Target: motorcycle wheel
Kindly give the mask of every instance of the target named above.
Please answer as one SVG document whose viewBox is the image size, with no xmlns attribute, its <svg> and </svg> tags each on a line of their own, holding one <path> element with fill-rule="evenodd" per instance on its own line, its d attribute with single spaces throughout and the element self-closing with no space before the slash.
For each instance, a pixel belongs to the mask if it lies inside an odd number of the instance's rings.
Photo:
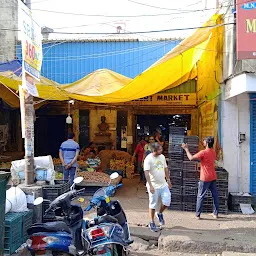
<svg viewBox="0 0 256 256">
<path fill-rule="evenodd" d="M 128 255 L 127 253 L 121 245 L 114 245 L 113 248 L 113 256 L 124 256 Z"/>
</svg>

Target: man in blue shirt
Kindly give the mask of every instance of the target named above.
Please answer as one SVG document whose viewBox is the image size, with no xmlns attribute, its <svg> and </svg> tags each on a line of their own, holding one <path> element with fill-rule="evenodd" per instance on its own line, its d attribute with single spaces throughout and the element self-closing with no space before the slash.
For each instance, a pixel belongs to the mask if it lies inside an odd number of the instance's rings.
<svg viewBox="0 0 256 256">
<path fill-rule="evenodd" d="M 59 152 L 59 156 L 63 166 L 63 172 L 65 181 L 66 180 L 70 179 L 70 181 L 73 185 L 74 178 L 76 173 L 76 168 L 78 167 L 77 160 L 79 153 L 80 148 L 78 143 L 74 141 L 74 137 L 75 137 L 74 133 L 69 133 L 68 136 L 68 140 L 62 143 Z"/>
</svg>

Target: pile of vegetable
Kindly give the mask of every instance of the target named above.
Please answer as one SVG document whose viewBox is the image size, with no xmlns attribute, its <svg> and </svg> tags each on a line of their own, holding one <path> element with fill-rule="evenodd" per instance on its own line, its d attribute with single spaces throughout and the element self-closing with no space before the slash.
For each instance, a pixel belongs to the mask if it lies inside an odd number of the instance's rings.
<svg viewBox="0 0 256 256">
<path fill-rule="evenodd" d="M 63 178 L 63 173 L 57 172 L 55 172 L 55 179 L 58 180 L 62 180 Z"/>
<path fill-rule="evenodd" d="M 127 161 L 127 162 L 124 160 L 111 159 L 110 162 L 110 169 L 113 170 L 121 170 L 126 172 L 126 177 L 129 178 L 133 178 L 135 167 L 133 163 L 134 162 Z"/>
<path fill-rule="evenodd" d="M 89 183 L 102 183 L 107 184 L 109 183 L 110 179 L 109 175 L 105 174 L 106 173 L 96 172 L 86 172 L 80 171 L 78 168 L 76 176 L 78 177 L 82 177 L 84 178 L 84 182 Z"/>
<path fill-rule="evenodd" d="M 11 167 L 11 162 L 0 162 L 0 169 L 10 169 Z"/>
<path fill-rule="evenodd" d="M 61 160 L 58 158 L 53 158 L 53 164 L 57 166 L 60 165 L 62 165 Z M 81 160 L 77 161 L 79 166 L 85 166 L 85 162 L 86 161 Z"/>
<path fill-rule="evenodd" d="M 134 165 L 132 162 L 127 162 L 126 165 L 126 176 L 128 179 L 133 178 L 135 166 Z"/>
<path fill-rule="evenodd" d="M 58 158 L 53 158 L 53 164 L 56 165 L 62 165 L 61 160 Z"/>
</svg>

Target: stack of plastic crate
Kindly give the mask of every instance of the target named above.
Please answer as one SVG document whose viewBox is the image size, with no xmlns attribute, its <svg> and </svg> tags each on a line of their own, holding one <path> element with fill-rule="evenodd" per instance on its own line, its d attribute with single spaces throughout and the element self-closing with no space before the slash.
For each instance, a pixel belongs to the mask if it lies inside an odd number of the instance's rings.
<svg viewBox="0 0 256 256">
<path fill-rule="evenodd" d="M 23 242 L 25 243 L 29 237 L 27 233 L 27 230 L 32 226 L 33 222 L 33 210 L 29 210 L 29 211 L 22 212 L 22 218 L 23 216 L 22 220 L 23 230 L 22 228 L 23 232 Z"/>
<path fill-rule="evenodd" d="M 219 213 L 223 214 L 227 214 L 228 212 L 228 173 L 225 169 L 221 168 L 216 168 L 217 180 L 216 184 L 219 198 Z M 206 212 L 210 213 L 213 212 L 213 199 L 210 191 L 208 191 L 205 198 L 203 207 L 203 211 Z"/>
<path fill-rule="evenodd" d="M 169 127 L 169 132 L 170 136 L 176 135 L 180 135 L 184 136 L 185 134 L 185 127 Z"/>
<path fill-rule="evenodd" d="M 9 171 L 8 173 L 6 172 L 0 171 L 0 255 L 3 255 L 4 251 L 4 237 L 5 223 L 4 225 L 5 219 L 5 213 L 6 195 L 6 191 L 8 180 L 11 175 L 11 174 Z"/>
<path fill-rule="evenodd" d="M 228 203 L 228 207 L 230 211 L 235 212 L 241 212 L 241 209 L 240 204 L 249 204 L 249 205 L 253 204 L 254 199 L 252 195 L 248 193 L 231 193 L 229 194 Z"/>
<path fill-rule="evenodd" d="M 169 161 L 169 165 L 168 165 L 170 177 L 171 177 L 172 187 L 171 191 L 172 197 L 172 201 L 170 209 L 175 210 L 182 210 L 182 168 L 182 161 L 177 162 L 173 162 Z"/>
<path fill-rule="evenodd" d="M 5 216 L 5 224 L 4 243 L 4 254 L 11 255 L 21 246 L 24 241 L 23 238 L 23 215 L 19 213 L 7 213 Z"/>
<path fill-rule="evenodd" d="M 228 177 L 229 179 L 228 173 L 225 169 L 221 168 L 216 168 L 217 180 L 217 188 L 219 196 L 219 212 L 223 214 L 227 214 L 228 212 Z"/>
<path fill-rule="evenodd" d="M 186 211 L 194 211 L 196 207 L 197 191 L 199 178 L 197 170 L 198 169 L 197 164 L 196 162 L 187 161 L 183 161 L 183 210 Z"/>
<path fill-rule="evenodd" d="M 172 191 L 172 200 L 171 209 L 176 210 L 182 210 L 182 183 L 183 179 L 182 172 L 183 166 L 182 168 L 183 162 L 183 150 L 180 145 L 184 142 L 184 135 L 180 135 L 170 134 L 169 141 L 169 148 L 168 152 L 169 162 L 168 166 L 171 179 L 173 186 L 171 193 Z"/>
<path fill-rule="evenodd" d="M 32 226 L 33 222 L 33 210 L 29 210 L 24 212 L 11 213 L 7 213 L 5 216 L 5 244 L 4 248 L 5 250 L 5 254 L 12 253 L 16 251 L 20 246 L 22 244 L 26 242 L 29 237 L 27 233 L 27 230 Z"/>
<path fill-rule="evenodd" d="M 196 207 L 197 190 L 198 186 L 198 173 L 197 171 L 198 167 L 196 162 L 192 162 L 189 160 L 185 151 L 183 151 L 184 156 L 183 167 L 183 211 L 195 211 Z M 197 136 L 185 136 L 184 139 L 184 143 L 188 144 L 189 150 L 192 155 L 198 152 L 198 144 L 199 140 Z"/>
<path fill-rule="evenodd" d="M 69 191 L 70 187 L 70 182 L 65 180 L 55 180 L 55 185 L 47 185 L 43 186 L 43 198 L 48 200 L 52 202 L 54 200 L 59 196 Z M 47 202 L 43 202 L 42 208 L 43 216 L 43 222 L 55 221 L 55 212 L 57 216 L 58 215 L 58 211 L 52 212 L 49 212 L 45 217 L 45 212 L 48 208 L 50 203 L 46 201 Z M 61 212 L 61 208 L 59 211 L 60 212 Z"/>
<path fill-rule="evenodd" d="M 198 191 L 197 187 L 193 187 L 185 186 L 183 188 L 183 211 L 190 211 L 194 212 L 196 209 L 197 191 Z"/>
<path fill-rule="evenodd" d="M 198 151 L 199 140 L 198 136 L 185 136 L 184 141 L 184 143 L 188 144 L 189 150 L 192 155 L 196 154 Z M 185 151 L 184 152 L 184 161 L 189 161 L 189 160 Z"/>
</svg>

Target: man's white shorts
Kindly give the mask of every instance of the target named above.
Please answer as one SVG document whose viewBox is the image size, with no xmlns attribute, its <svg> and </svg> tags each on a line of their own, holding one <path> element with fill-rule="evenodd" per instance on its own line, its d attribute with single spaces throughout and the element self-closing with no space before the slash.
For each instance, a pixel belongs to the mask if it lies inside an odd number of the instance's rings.
<svg viewBox="0 0 256 256">
<path fill-rule="evenodd" d="M 169 207 L 171 203 L 171 193 L 169 189 L 168 185 L 165 186 L 159 189 L 155 189 L 155 190 L 154 194 L 151 193 L 148 186 L 147 186 L 149 197 L 149 208 L 152 209 L 156 209 L 158 204 L 159 199 L 161 199 L 163 205 Z"/>
</svg>

